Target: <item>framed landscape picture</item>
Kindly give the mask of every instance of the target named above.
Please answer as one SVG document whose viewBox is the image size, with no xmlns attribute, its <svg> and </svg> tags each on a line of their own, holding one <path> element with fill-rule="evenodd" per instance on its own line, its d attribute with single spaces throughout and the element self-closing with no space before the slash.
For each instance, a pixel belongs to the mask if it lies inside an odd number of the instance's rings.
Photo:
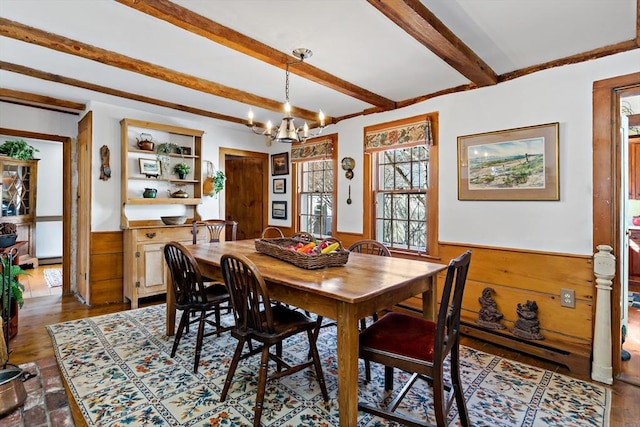
<svg viewBox="0 0 640 427">
<path fill-rule="evenodd" d="M 285 194 L 286 192 L 286 179 L 284 178 L 275 178 L 277 179 L 273 179 L 273 193 L 278 194 Z"/>
<path fill-rule="evenodd" d="M 140 169 L 140 173 L 148 177 L 158 177 L 161 173 L 161 166 L 159 161 L 154 159 L 145 159 L 141 158 L 139 161 Z"/>
<path fill-rule="evenodd" d="M 271 176 L 281 175 L 285 175 L 289 174 L 289 153 L 287 152 L 271 155 L 272 171 Z"/>
<path fill-rule="evenodd" d="M 559 157 L 558 153 L 559 135 L 559 123 L 547 124 L 458 137 L 458 200 L 559 200 Z"/>
<path fill-rule="evenodd" d="M 275 219 L 287 219 L 287 202 L 285 201 L 272 201 L 272 218 Z"/>
</svg>

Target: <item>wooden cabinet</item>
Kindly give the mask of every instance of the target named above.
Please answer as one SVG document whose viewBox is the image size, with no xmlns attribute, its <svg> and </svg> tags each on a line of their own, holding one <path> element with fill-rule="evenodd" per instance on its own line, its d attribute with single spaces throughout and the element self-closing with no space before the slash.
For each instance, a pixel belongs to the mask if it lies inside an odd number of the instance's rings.
<svg viewBox="0 0 640 427">
<path fill-rule="evenodd" d="M 640 230 L 629 230 L 629 291 L 640 292 Z"/>
<path fill-rule="evenodd" d="M 629 199 L 640 200 L 640 137 L 629 138 Z"/>
<path fill-rule="evenodd" d="M 20 245 L 18 263 L 20 265 L 31 264 L 36 268 L 39 262 L 35 256 L 36 251 L 35 242 L 35 229 L 37 190 L 37 166 L 38 160 L 21 160 L 0 155 L 0 169 L 2 173 L 2 217 L 0 222 L 14 223 L 17 227 L 17 240 L 28 242 L 24 245 Z"/>
<path fill-rule="evenodd" d="M 170 276 L 164 260 L 163 249 L 166 242 L 177 241 L 184 244 L 192 244 L 191 224 L 183 226 L 143 226 L 126 229 L 124 240 L 124 295 L 131 303 L 131 308 L 138 308 L 139 298 L 163 294 L 167 291 Z"/>
<path fill-rule="evenodd" d="M 137 308 L 139 298 L 166 293 L 169 276 L 163 254 L 164 245 L 169 241 L 192 244 L 191 224 L 193 220 L 201 220 L 196 208 L 202 200 L 201 142 L 203 131 L 123 118 L 121 125 L 122 174 L 121 179 L 121 227 L 124 231 L 123 254 L 124 297 L 131 301 L 131 308 Z M 182 208 L 186 212 L 177 214 L 188 216 L 185 225 L 177 226 L 164 225 L 159 217 L 167 215 L 177 215 L 175 210 Z M 185 163 L 191 168 L 185 179 L 180 179 L 173 171 L 173 166 L 179 162 Z M 137 143 L 142 140 L 152 140 L 154 149 L 142 149 Z M 172 152 L 157 154 L 157 148 L 161 143 L 174 148 Z M 185 197 L 170 197 L 177 192 L 187 193 Z M 155 197 L 148 197 L 152 192 L 145 189 L 155 189 Z M 144 148 L 151 148 L 148 143 Z"/>
</svg>

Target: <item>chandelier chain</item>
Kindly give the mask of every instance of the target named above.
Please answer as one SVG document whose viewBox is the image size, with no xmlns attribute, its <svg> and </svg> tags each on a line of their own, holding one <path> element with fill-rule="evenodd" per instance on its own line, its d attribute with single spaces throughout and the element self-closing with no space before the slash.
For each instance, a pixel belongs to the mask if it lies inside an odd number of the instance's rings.
<svg viewBox="0 0 640 427">
<path fill-rule="evenodd" d="M 288 103 L 289 101 L 289 75 L 290 73 L 289 68 L 289 64 L 287 61 L 286 66 L 286 71 L 285 90 L 285 98 Z"/>
</svg>

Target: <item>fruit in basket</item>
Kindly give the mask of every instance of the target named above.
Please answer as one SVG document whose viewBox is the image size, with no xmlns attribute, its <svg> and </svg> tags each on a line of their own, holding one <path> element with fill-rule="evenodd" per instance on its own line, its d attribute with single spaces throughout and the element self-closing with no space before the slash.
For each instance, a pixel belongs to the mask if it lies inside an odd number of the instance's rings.
<svg viewBox="0 0 640 427">
<path fill-rule="evenodd" d="M 296 249 L 299 252 L 305 253 L 309 253 L 316 245 L 316 243 L 312 241 L 301 247 Z"/>
<path fill-rule="evenodd" d="M 329 253 L 334 251 L 338 249 L 340 245 L 338 242 L 335 242 L 322 249 L 321 253 Z"/>
</svg>

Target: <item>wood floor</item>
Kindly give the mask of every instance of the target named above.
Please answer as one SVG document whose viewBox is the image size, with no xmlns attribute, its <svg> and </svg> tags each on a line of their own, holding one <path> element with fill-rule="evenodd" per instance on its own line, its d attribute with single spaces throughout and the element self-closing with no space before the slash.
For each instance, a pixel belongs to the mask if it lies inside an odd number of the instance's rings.
<svg viewBox="0 0 640 427">
<path fill-rule="evenodd" d="M 17 337 L 10 341 L 10 362 L 17 364 L 38 360 L 54 355 L 51 341 L 45 326 L 50 324 L 87 317 L 116 312 L 129 309 L 129 304 L 112 304 L 95 307 L 89 307 L 81 303 L 73 296 L 48 295 L 30 298 L 26 300 L 19 317 L 19 331 Z M 611 388 L 612 392 L 612 402 L 611 427 L 640 427 L 640 387 L 616 380 Z M 483 351 L 567 375 L 572 375 L 567 369 L 549 362 L 475 339 L 467 337 L 462 337 L 463 344 Z M 161 300 L 141 301 L 141 307 L 164 302 Z M 35 294 L 37 294 L 36 274 L 31 275 L 32 285 L 36 287 Z M 640 364 L 640 351 L 635 361 L 636 364 Z M 77 425 L 84 425 L 81 420 Z M 624 349 L 629 349 L 625 343 Z"/>
</svg>

